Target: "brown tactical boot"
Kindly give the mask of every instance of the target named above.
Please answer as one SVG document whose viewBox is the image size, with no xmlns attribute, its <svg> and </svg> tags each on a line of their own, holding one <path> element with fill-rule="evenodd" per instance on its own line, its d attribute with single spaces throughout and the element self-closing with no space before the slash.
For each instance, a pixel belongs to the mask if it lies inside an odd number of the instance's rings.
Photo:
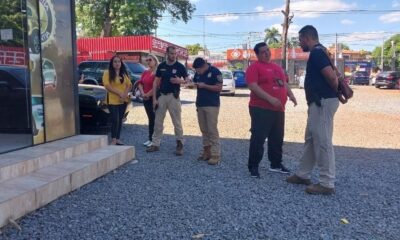
<svg viewBox="0 0 400 240">
<path fill-rule="evenodd" d="M 206 162 L 210 165 L 219 165 L 220 163 L 220 156 L 214 155 L 215 156 L 211 156 L 211 158 Z"/>
<path fill-rule="evenodd" d="M 151 145 L 146 148 L 146 152 L 154 152 L 159 151 L 159 146 Z"/>
<path fill-rule="evenodd" d="M 182 141 L 178 140 L 176 141 L 177 143 L 176 150 L 174 151 L 175 155 L 180 156 L 184 155 L 183 154 L 183 145 Z"/>
<path fill-rule="evenodd" d="M 202 161 L 206 161 L 210 159 L 211 157 L 211 146 L 204 146 L 203 149 L 202 153 L 200 155 L 197 159 L 197 160 Z"/>
<path fill-rule="evenodd" d="M 319 184 L 313 184 L 308 186 L 305 190 L 307 193 L 312 194 L 330 195 L 334 194 L 335 193 L 335 189 L 334 188 L 330 188 L 326 187 L 323 186 L 318 183 Z"/>
<path fill-rule="evenodd" d="M 297 184 L 311 185 L 311 183 L 310 179 L 305 179 L 301 178 L 296 175 L 293 175 L 288 177 L 287 176 L 286 180 L 288 183 Z"/>
</svg>

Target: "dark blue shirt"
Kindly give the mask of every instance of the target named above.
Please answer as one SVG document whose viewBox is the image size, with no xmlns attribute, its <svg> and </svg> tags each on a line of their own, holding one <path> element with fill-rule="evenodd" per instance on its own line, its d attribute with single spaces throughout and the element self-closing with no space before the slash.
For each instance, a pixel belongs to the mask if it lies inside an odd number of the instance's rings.
<svg viewBox="0 0 400 240">
<path fill-rule="evenodd" d="M 198 88 L 197 91 L 196 106 L 199 107 L 219 107 L 220 105 L 220 93 L 218 92 L 212 91 L 202 88 Z M 222 84 L 222 80 L 223 81 L 221 72 L 215 67 L 214 67 L 210 65 L 207 71 L 203 74 L 195 74 L 193 80 L 196 83 L 202 82 L 208 85 L 211 85 Z"/>
<path fill-rule="evenodd" d="M 178 93 L 180 90 L 180 84 L 174 84 L 169 81 L 173 77 L 177 77 L 186 78 L 187 76 L 187 71 L 184 65 L 176 61 L 173 65 L 169 65 L 165 62 L 162 62 L 158 67 L 156 73 L 156 77 L 160 77 L 161 78 L 160 89 L 159 89 L 161 93 L 165 94 L 172 93 Z"/>
<path fill-rule="evenodd" d="M 318 102 L 322 98 L 337 98 L 336 91 L 332 89 L 323 75 L 322 76 L 321 70 L 326 67 L 331 65 L 330 61 L 324 49 L 325 49 L 321 44 L 317 44 L 310 52 L 309 58 L 307 62 L 305 81 L 304 85 L 306 96 L 307 103 L 309 104 L 313 102 Z"/>
</svg>

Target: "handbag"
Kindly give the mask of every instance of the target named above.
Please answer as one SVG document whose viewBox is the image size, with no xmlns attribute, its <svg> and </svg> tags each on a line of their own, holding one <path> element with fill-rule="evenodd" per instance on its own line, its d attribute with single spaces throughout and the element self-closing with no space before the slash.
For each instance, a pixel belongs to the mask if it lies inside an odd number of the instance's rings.
<svg viewBox="0 0 400 240">
<path fill-rule="evenodd" d="M 349 99 L 353 97 L 353 91 L 348 84 L 344 79 L 342 74 L 339 72 L 337 68 L 334 64 L 326 48 L 323 48 L 323 50 L 327 56 L 330 62 L 330 64 L 335 73 L 338 78 L 338 83 L 337 96 L 340 102 L 343 104 L 347 103 Z"/>
</svg>

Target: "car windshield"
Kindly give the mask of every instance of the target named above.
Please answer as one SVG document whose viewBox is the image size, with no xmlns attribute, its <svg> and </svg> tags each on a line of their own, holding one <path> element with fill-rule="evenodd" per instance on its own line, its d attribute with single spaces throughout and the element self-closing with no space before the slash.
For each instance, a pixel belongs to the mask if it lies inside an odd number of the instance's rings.
<svg viewBox="0 0 400 240">
<path fill-rule="evenodd" d="M 387 77 L 395 73 L 393 72 L 382 72 L 378 75 L 382 77 Z"/>
<path fill-rule="evenodd" d="M 355 75 L 357 77 L 363 77 L 368 76 L 368 73 L 366 72 L 355 72 L 354 76 Z"/>
<path fill-rule="evenodd" d="M 125 62 L 125 63 L 129 69 L 132 73 L 137 73 L 141 74 L 142 73 L 146 70 L 145 66 L 143 66 L 143 65 L 139 63 L 129 62 Z"/>
<path fill-rule="evenodd" d="M 245 73 L 244 75 L 244 72 L 236 72 L 235 71 L 234 76 L 240 78 L 244 77 Z"/>
<path fill-rule="evenodd" d="M 232 78 L 232 73 L 227 71 L 222 71 L 223 80 L 224 79 L 232 79 L 233 77 Z"/>
</svg>

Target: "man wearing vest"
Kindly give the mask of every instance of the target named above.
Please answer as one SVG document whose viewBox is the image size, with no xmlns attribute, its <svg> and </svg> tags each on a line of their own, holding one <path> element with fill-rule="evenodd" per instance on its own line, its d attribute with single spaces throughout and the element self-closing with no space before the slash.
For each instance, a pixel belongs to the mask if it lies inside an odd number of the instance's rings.
<svg viewBox="0 0 400 240">
<path fill-rule="evenodd" d="M 338 78 L 334 71 L 326 50 L 319 42 L 318 33 L 316 29 L 311 25 L 307 25 L 299 31 L 299 39 L 300 45 L 304 52 L 310 52 L 307 64 L 304 87 L 308 106 L 308 116 L 305 137 L 305 142 L 303 154 L 300 160 L 298 169 L 295 174 L 287 178 L 287 182 L 295 184 L 301 184 L 308 185 L 305 191 L 310 194 L 322 194 L 329 195 L 335 192 L 334 186 L 335 176 L 335 156 L 332 142 L 334 117 L 339 105 L 339 101 L 337 96 L 338 82 Z M 316 164 L 319 168 L 319 184 L 310 184 L 311 172 Z"/>
<path fill-rule="evenodd" d="M 223 80 L 221 72 L 216 68 L 207 63 L 203 58 L 196 58 L 193 63 L 193 67 L 196 71 L 193 81 L 197 87 L 197 95 L 196 102 L 198 121 L 203 140 L 203 150 L 197 160 L 206 161 L 211 165 L 216 165 L 220 163 L 220 157 L 221 153 L 218 127 L 217 129 L 220 104 L 220 93 L 222 89 L 222 84 Z"/>
<path fill-rule="evenodd" d="M 167 110 L 171 117 L 174 126 L 174 130 L 177 144 L 176 146 L 175 155 L 179 156 L 183 155 L 183 132 L 181 120 L 181 104 L 179 96 L 180 92 L 180 85 L 187 82 L 187 72 L 185 66 L 176 60 L 177 55 L 175 46 L 168 46 L 166 50 L 167 52 L 167 59 L 159 65 L 156 72 L 156 76 L 153 85 L 153 106 L 155 113 L 155 123 L 152 144 L 145 150 L 148 152 L 152 152 L 159 151 L 164 126 L 163 125 Z"/>
</svg>

